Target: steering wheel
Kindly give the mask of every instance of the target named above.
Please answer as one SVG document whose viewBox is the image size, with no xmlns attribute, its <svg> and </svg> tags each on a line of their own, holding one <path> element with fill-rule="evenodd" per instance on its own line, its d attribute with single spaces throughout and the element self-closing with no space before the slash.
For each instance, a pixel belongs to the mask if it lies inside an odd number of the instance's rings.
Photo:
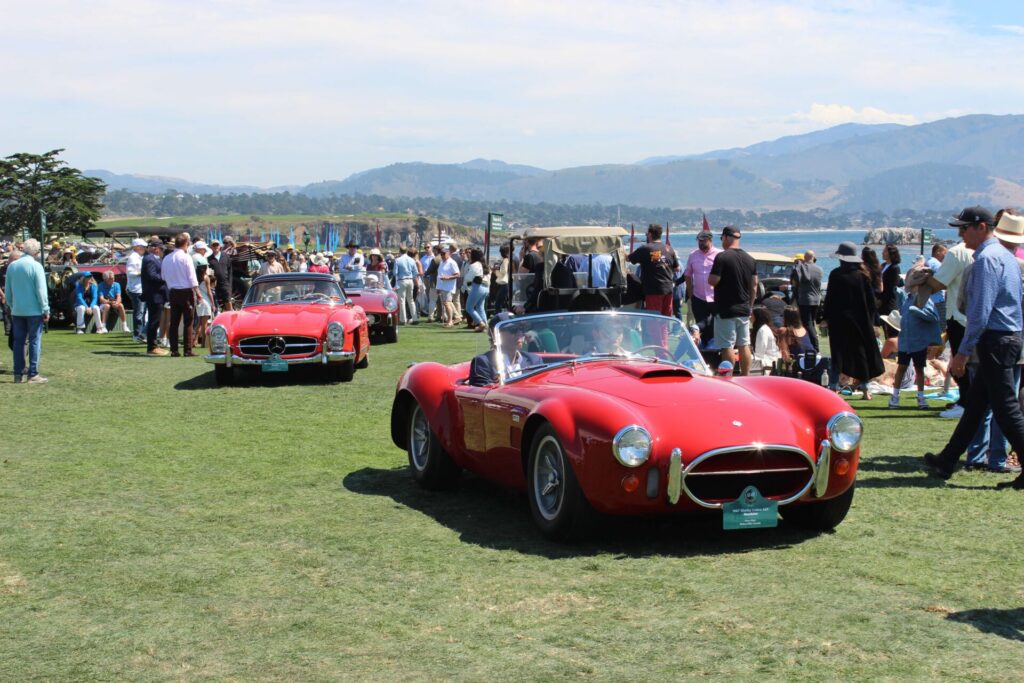
<svg viewBox="0 0 1024 683">
<path fill-rule="evenodd" d="M 320 292 L 311 292 L 302 296 L 302 300 L 310 299 L 331 301 L 332 297 L 324 293 Z"/>
<path fill-rule="evenodd" d="M 672 354 L 665 348 L 659 345 L 645 345 L 632 353 L 639 355 L 644 355 L 644 352 L 651 351 L 654 357 L 669 361 L 673 361 L 675 360 Z"/>
</svg>

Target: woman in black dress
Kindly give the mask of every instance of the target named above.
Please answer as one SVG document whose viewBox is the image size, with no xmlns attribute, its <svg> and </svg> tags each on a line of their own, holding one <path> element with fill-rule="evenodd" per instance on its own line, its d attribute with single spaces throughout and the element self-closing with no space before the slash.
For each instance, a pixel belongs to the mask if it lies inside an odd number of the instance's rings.
<svg viewBox="0 0 1024 683">
<path fill-rule="evenodd" d="M 901 257 L 898 247 L 891 243 L 885 246 L 882 253 L 884 262 L 881 271 L 882 290 L 879 299 L 878 315 L 882 318 L 881 325 L 885 341 L 882 348 L 881 354 L 884 359 L 897 352 L 897 340 L 899 331 L 883 320 L 891 311 L 899 309 L 899 302 L 897 296 L 897 291 L 900 286 L 900 269 Z"/>
<path fill-rule="evenodd" d="M 862 267 L 862 261 L 853 242 L 840 243 L 836 255 L 841 265 L 830 273 L 823 311 L 829 334 L 833 371 L 830 377 L 830 388 L 836 389 L 841 372 L 859 383 L 865 400 L 872 399 L 867 383 L 873 378 L 884 373 L 884 368 L 877 344 L 874 323 L 877 313 L 874 290 L 869 276 Z"/>
</svg>

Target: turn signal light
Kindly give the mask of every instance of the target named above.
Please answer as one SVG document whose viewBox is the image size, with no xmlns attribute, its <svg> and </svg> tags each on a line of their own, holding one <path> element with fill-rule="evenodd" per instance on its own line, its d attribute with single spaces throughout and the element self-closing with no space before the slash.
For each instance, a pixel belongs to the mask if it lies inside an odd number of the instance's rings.
<svg viewBox="0 0 1024 683">
<path fill-rule="evenodd" d="M 638 490 L 640 482 L 638 476 L 631 474 L 624 477 L 621 483 L 623 490 L 628 493 L 632 493 Z"/>
<path fill-rule="evenodd" d="M 839 458 L 835 464 L 835 471 L 837 475 L 842 476 L 846 475 L 849 471 L 850 467 L 850 462 L 845 458 Z"/>
</svg>

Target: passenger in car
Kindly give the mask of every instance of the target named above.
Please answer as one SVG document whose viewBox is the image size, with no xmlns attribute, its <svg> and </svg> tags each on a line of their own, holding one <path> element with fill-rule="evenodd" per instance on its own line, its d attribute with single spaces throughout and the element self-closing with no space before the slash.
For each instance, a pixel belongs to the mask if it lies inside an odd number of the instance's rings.
<svg viewBox="0 0 1024 683">
<path fill-rule="evenodd" d="M 507 380 L 518 376 L 528 368 L 545 364 L 539 355 L 527 352 L 521 348 L 525 330 L 523 326 L 516 324 L 507 324 L 502 326 L 500 333 L 500 341 L 502 356 L 502 379 Z M 495 328 L 497 324 L 513 319 L 513 314 L 506 312 L 501 312 L 492 317 L 488 324 L 492 342 L 492 349 L 473 358 L 471 362 L 468 383 L 473 386 L 485 386 L 499 382 L 498 352 L 495 337 Z"/>
</svg>

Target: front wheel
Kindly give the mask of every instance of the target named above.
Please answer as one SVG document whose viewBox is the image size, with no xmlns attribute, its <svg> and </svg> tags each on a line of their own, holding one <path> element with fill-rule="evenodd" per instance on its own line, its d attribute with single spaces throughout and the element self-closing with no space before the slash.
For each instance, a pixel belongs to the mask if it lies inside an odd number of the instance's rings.
<svg viewBox="0 0 1024 683">
<path fill-rule="evenodd" d="M 410 468 L 416 482 L 422 487 L 429 490 L 439 490 L 451 488 L 457 483 L 461 470 L 444 450 L 430 426 L 428 419 L 418 403 L 414 403 L 411 411 L 407 441 L 407 451 Z"/>
<path fill-rule="evenodd" d="M 353 379 L 355 366 L 352 360 L 336 363 L 332 363 L 328 365 L 330 379 L 335 382 L 348 382 Z"/>
<path fill-rule="evenodd" d="M 821 532 L 831 530 L 844 520 L 851 506 L 855 488 L 855 483 L 846 492 L 835 498 L 819 502 L 799 504 L 793 504 L 781 507 L 780 512 L 784 520 L 788 523 L 805 530 Z"/>
<path fill-rule="evenodd" d="M 586 499 L 556 433 L 550 425 L 543 425 L 534 437 L 529 456 L 527 470 L 527 490 L 531 512 L 535 523 L 545 537 L 557 540 L 565 540 L 585 532 L 594 513 Z"/>
<path fill-rule="evenodd" d="M 393 326 L 385 327 L 383 331 L 383 338 L 386 343 L 396 343 L 398 338 L 397 328 Z"/>
<path fill-rule="evenodd" d="M 228 386 L 234 383 L 235 372 L 234 368 L 219 364 L 214 366 L 215 382 L 220 386 Z"/>
</svg>

